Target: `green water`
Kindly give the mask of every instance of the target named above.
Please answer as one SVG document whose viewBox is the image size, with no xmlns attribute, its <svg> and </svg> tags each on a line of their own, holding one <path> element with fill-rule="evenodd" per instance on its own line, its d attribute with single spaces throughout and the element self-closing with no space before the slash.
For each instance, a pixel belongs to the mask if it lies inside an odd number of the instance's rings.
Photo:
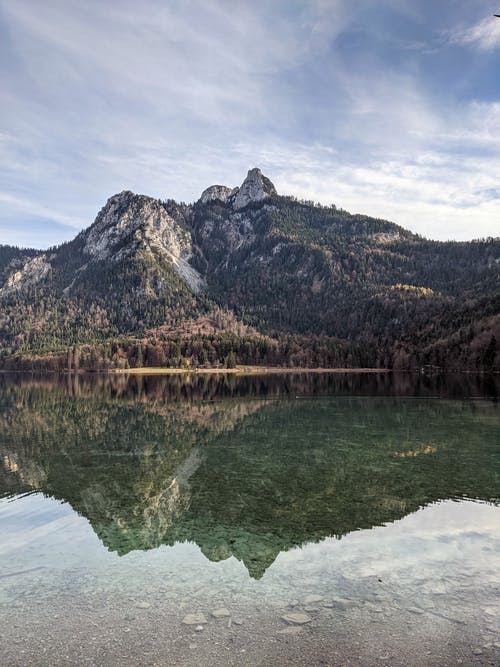
<svg viewBox="0 0 500 667">
<path fill-rule="evenodd" d="M 195 377 L 191 378 L 3 378 L 0 387 L 0 600 L 5 664 L 99 664 L 324 664 L 320 661 L 352 660 L 344 664 L 493 664 L 500 632 L 497 626 L 500 529 L 500 420 L 496 382 L 487 379 L 305 375 L 252 378 Z M 192 612 L 206 614 L 198 631 L 181 621 Z M 303 627 L 282 619 L 293 612 L 309 618 Z M 211 614 L 219 606 L 229 612 L 221 621 Z M 408 630 L 416 617 L 421 630 Z M 168 628 L 168 637 L 158 631 L 159 623 Z M 126 631 L 120 647 L 112 643 Z M 144 636 L 154 645 L 148 653 Z M 45 627 L 44 634 L 27 629 Z M 428 640 L 427 653 L 419 649 Z"/>
</svg>

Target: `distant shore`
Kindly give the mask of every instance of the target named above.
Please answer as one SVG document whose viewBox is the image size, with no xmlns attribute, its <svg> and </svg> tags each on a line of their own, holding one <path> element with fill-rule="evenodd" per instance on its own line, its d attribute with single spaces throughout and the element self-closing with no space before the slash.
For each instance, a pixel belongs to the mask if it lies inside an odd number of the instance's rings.
<svg viewBox="0 0 500 667">
<path fill-rule="evenodd" d="M 147 367 L 123 369 L 109 369 L 109 373 L 113 374 L 154 375 L 178 375 L 201 374 L 233 374 L 242 375 L 275 374 L 310 373 L 322 374 L 329 373 L 390 373 L 391 369 L 363 368 L 318 368 L 284 367 L 248 366 L 238 366 L 234 368 L 179 368 L 157 367 Z"/>
</svg>

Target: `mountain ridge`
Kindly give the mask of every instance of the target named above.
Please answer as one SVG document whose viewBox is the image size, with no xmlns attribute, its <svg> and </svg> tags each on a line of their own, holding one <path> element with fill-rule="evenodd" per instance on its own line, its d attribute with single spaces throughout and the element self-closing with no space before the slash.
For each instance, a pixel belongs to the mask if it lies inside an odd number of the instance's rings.
<svg viewBox="0 0 500 667">
<path fill-rule="evenodd" d="M 251 169 L 240 187 L 209 186 L 192 205 L 157 199 L 125 190 L 109 198 L 93 223 L 71 241 L 43 252 L 0 246 L 0 366 L 13 357 L 54 354 L 77 345 L 103 344 L 122 338 L 143 339 L 145 332 L 205 316 L 219 309 L 268 338 L 274 338 L 282 350 L 282 338 L 309 337 L 299 366 L 315 358 L 309 351 L 320 343 L 332 351 L 336 344 L 351 346 L 361 366 L 417 367 L 425 363 L 446 367 L 452 358 L 457 368 L 497 368 L 500 309 L 500 238 L 465 242 L 440 242 L 427 240 L 391 222 L 278 195 L 273 183 L 257 168 Z M 188 356 L 193 365 L 226 363 L 231 351 L 236 361 L 263 362 L 233 349 L 215 357 L 204 340 L 205 353 Z M 172 360 L 164 349 L 165 364 L 185 361 L 184 353 Z M 370 347 L 377 351 L 365 359 L 359 349 Z M 463 363 L 472 352 L 477 358 Z M 292 363 L 285 353 L 284 364 Z"/>
</svg>

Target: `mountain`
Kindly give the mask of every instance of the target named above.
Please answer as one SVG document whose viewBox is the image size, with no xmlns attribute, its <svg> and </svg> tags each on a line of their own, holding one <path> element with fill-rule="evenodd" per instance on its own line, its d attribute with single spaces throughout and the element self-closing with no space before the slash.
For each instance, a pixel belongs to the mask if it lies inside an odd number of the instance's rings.
<svg viewBox="0 0 500 667">
<path fill-rule="evenodd" d="M 279 195 L 271 181 L 257 169 L 251 169 L 240 187 L 214 185 L 205 190 L 198 201 L 188 205 L 123 191 L 109 199 L 92 225 L 70 242 L 43 252 L 0 246 L 0 365 L 7 368 L 33 366 L 59 368 L 149 365 L 211 365 L 243 363 L 309 366 L 375 366 L 413 369 L 428 364 L 445 368 L 488 370 L 500 368 L 500 238 L 461 243 L 429 241 L 393 223 Z"/>
</svg>

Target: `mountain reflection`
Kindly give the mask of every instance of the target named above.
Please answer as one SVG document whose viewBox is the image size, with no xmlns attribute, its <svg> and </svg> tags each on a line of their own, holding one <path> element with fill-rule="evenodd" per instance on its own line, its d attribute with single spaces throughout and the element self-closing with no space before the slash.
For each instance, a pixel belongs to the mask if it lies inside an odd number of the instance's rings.
<svg viewBox="0 0 500 667">
<path fill-rule="evenodd" d="M 186 380 L 180 377 L 83 377 L 0 381 L 0 497 L 35 491 L 68 502 L 76 512 L 87 518 L 105 547 L 121 555 L 184 541 L 195 541 L 208 559 L 216 561 L 233 556 L 244 562 L 251 576 L 259 579 L 280 552 L 302 544 L 394 521 L 426 504 L 441 499 L 467 497 L 496 502 L 500 496 L 500 483 L 497 476 L 499 419 L 496 406 L 492 401 L 412 400 L 403 396 L 465 396 L 497 395 L 496 386 L 486 379 L 452 379 L 381 375 L 365 376 L 317 375 L 245 377 L 199 376 Z"/>
</svg>

